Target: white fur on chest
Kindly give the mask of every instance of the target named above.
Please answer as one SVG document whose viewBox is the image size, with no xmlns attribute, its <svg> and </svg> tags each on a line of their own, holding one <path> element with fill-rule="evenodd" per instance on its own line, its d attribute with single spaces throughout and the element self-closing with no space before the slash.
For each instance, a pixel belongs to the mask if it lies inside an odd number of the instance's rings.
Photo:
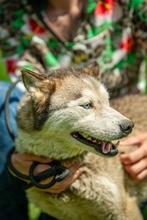
<svg viewBox="0 0 147 220">
<path fill-rule="evenodd" d="M 119 192 L 119 185 L 117 185 L 117 177 L 114 181 L 108 172 L 105 177 L 103 174 L 103 169 L 95 171 L 98 164 L 97 156 L 93 155 L 89 153 L 89 154 L 85 156 L 84 161 L 83 161 L 85 165 L 80 168 L 82 170 L 82 174 L 71 186 L 69 190 L 58 195 L 40 192 L 34 188 L 30 189 L 28 193 L 29 198 L 33 200 L 43 211 L 58 218 L 59 220 L 59 215 L 61 220 L 82 220 L 82 219 L 86 220 L 93 219 L 97 220 L 108 219 L 115 219 L 126 220 L 121 217 L 119 218 L 120 207 L 123 208 L 123 202 Z M 93 163 L 90 163 L 93 167 L 93 170 L 88 164 L 92 159 Z M 115 171 L 118 172 L 119 168 Z M 106 217 L 110 216 L 110 218 Z"/>
</svg>

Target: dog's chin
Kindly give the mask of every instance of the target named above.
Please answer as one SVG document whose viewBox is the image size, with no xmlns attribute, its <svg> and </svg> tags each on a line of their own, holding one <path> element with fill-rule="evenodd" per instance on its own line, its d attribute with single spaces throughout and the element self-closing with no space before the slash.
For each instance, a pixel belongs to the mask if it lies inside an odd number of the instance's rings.
<svg viewBox="0 0 147 220">
<path fill-rule="evenodd" d="M 71 134 L 73 138 L 80 142 L 93 148 L 94 150 L 95 148 L 96 153 L 98 153 L 102 156 L 108 157 L 112 157 L 118 154 L 118 150 L 117 148 L 119 144 L 119 141 L 115 144 L 109 141 L 101 140 L 94 138 L 90 136 L 88 136 L 80 132 L 72 132 Z"/>
</svg>

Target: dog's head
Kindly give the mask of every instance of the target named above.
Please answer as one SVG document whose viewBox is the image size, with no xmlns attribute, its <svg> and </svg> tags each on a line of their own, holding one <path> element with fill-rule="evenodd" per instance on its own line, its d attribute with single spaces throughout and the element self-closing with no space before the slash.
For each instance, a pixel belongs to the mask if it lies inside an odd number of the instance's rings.
<svg viewBox="0 0 147 220">
<path fill-rule="evenodd" d="M 41 75 L 25 69 L 22 71 L 23 81 L 28 92 L 27 96 L 23 100 L 19 108 L 18 115 L 18 124 L 21 135 L 23 134 L 29 140 L 27 144 L 31 146 L 31 139 L 34 143 L 32 149 L 34 149 L 34 145 L 42 145 L 42 148 L 34 151 L 44 155 L 43 150 L 46 151 L 45 156 L 48 154 L 52 157 L 54 155 L 49 148 L 54 148 L 54 151 L 58 150 L 58 157 L 72 157 L 86 150 L 95 153 L 97 153 L 103 156 L 112 156 L 117 154 L 117 144 L 112 143 L 113 140 L 117 140 L 128 135 L 131 131 L 133 127 L 133 123 L 128 119 L 109 106 L 109 98 L 108 93 L 99 79 L 98 68 L 95 64 L 92 66 L 87 67 L 82 70 L 76 70 L 72 69 L 68 70 L 55 70 L 46 75 Z"/>
</svg>

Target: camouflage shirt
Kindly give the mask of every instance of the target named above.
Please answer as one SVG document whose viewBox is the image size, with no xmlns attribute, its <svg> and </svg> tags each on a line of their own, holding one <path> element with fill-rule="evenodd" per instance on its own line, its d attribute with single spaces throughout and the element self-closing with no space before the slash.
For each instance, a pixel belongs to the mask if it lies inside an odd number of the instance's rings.
<svg viewBox="0 0 147 220">
<path fill-rule="evenodd" d="M 111 93 L 113 97 L 124 94 L 127 92 L 132 92 L 145 91 L 145 81 L 142 81 L 142 76 L 138 79 L 141 65 L 146 58 L 147 44 L 147 0 L 87 0 L 79 21 L 78 27 L 71 41 L 67 41 L 61 36 L 57 34 L 47 21 L 45 9 L 45 1 L 40 1 L 14 0 L 8 1 L 4 0 L 0 0 L 0 79 L 9 80 L 15 80 L 20 74 L 20 68 L 25 67 L 43 73 L 47 72 L 51 69 L 68 67 L 81 68 L 91 63 L 96 60 L 100 66 L 102 80 Z"/>
</svg>

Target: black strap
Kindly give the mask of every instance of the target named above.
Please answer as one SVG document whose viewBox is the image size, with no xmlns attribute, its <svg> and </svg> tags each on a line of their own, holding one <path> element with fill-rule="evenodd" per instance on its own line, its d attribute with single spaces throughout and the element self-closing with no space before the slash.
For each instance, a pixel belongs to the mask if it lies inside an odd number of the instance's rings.
<svg viewBox="0 0 147 220">
<path fill-rule="evenodd" d="M 12 149 L 10 149 L 7 155 L 7 166 L 10 171 L 12 171 L 13 175 L 14 174 L 21 179 L 25 180 L 23 181 L 30 180 L 29 176 L 23 174 L 16 170 L 11 162 L 11 156 L 14 151 L 15 151 L 15 147 L 12 147 Z"/>
<path fill-rule="evenodd" d="M 37 187 L 37 188 L 44 189 L 50 188 L 52 186 L 57 182 L 59 182 L 66 178 L 69 174 L 69 169 L 64 166 L 58 165 L 52 167 L 40 173 L 36 176 L 34 176 L 34 171 L 37 166 L 38 165 L 41 163 L 35 162 L 31 165 L 30 169 L 29 174 L 30 181 L 31 179 L 31 184 L 29 184 L 29 187 L 33 185 Z M 49 183 L 45 184 L 40 184 L 39 182 L 48 178 L 50 177 L 54 177 L 53 178 Z"/>
<path fill-rule="evenodd" d="M 5 115 L 4 113 L 5 118 L 6 126 L 11 137 L 13 141 L 15 140 L 15 136 L 10 122 L 9 115 L 9 105 L 11 93 L 14 88 L 18 82 L 19 84 L 19 82 L 23 80 L 20 78 L 15 82 L 11 83 L 11 84 L 6 94 L 5 102 L 4 107 L 4 111 Z"/>
<path fill-rule="evenodd" d="M 35 176 L 34 173 L 35 168 L 40 164 L 43 164 L 38 162 L 37 161 L 33 162 L 29 170 L 29 174 L 28 176 L 21 173 L 15 169 L 11 162 L 11 155 L 15 150 L 14 146 L 8 153 L 7 160 L 7 165 L 9 170 L 19 178 L 23 180 L 24 181 L 31 181 L 25 187 L 25 189 L 27 189 L 33 186 L 35 186 L 40 189 L 45 189 L 49 188 L 55 184 L 57 182 L 59 182 L 66 178 L 69 174 L 70 172 L 68 168 L 64 166 L 60 165 L 60 163 L 56 161 L 54 161 L 51 163 L 47 163 L 49 166 L 53 165 L 52 167 L 45 170 L 46 171 L 41 172 Z M 53 178 L 49 183 L 45 184 L 41 184 L 40 182 L 46 179 L 51 178 L 49 177 L 53 177 Z"/>
</svg>

